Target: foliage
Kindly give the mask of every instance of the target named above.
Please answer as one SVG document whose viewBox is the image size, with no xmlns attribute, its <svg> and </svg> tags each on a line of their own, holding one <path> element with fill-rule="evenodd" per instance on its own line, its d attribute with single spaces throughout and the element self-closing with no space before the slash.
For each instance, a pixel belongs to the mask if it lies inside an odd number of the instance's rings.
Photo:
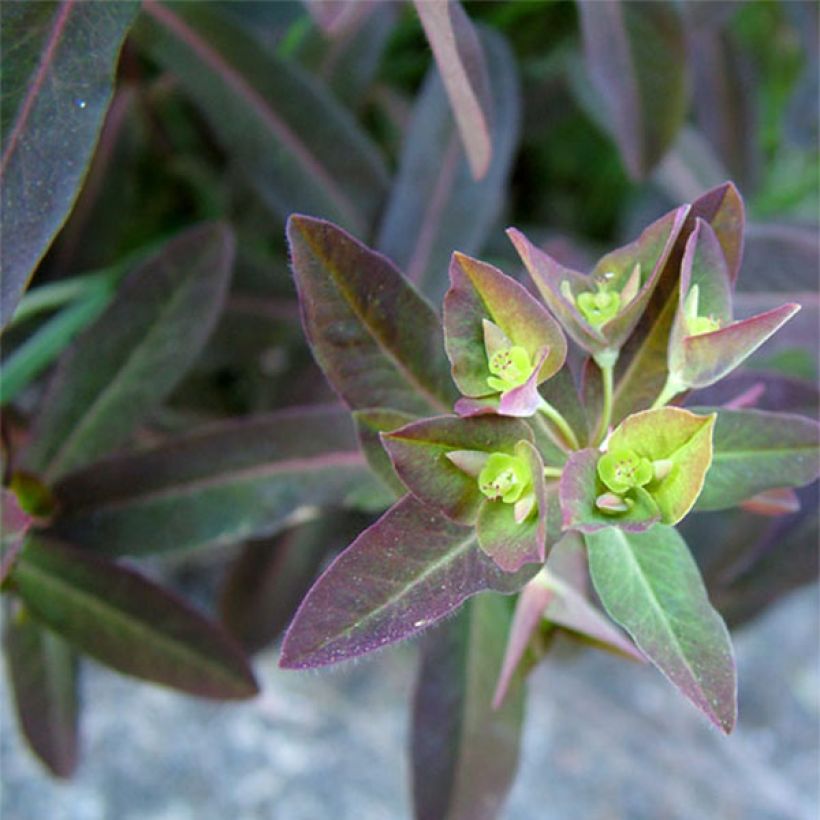
<svg viewBox="0 0 820 820">
<path fill-rule="evenodd" d="M 727 621 L 733 627 L 816 573 L 817 392 L 816 387 L 816 229 L 788 218 L 817 211 L 817 133 L 798 115 L 818 59 L 810 4 L 596 3 L 224 3 L 114 3 L 93 12 L 78 0 L 16 5 L 3 15 L 2 189 L 2 581 L 5 649 L 21 730 L 52 773 L 68 777 L 77 763 L 81 657 L 195 696 L 236 700 L 257 692 L 249 655 L 285 634 L 279 662 L 300 669 L 334 664 L 423 633 L 411 739 L 417 818 L 496 817 L 515 775 L 525 714 L 525 675 L 548 651 L 554 633 L 656 667 L 724 733 L 736 724 L 736 678 Z"/>
</svg>

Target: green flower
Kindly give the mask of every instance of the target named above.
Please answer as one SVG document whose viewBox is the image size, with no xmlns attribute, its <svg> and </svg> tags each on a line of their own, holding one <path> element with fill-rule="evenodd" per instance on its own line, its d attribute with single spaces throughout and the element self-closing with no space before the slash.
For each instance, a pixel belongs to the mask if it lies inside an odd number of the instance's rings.
<svg viewBox="0 0 820 820">
<path fill-rule="evenodd" d="M 684 307 L 684 318 L 686 330 L 690 336 L 697 336 L 716 331 L 721 328 L 721 321 L 713 316 L 698 316 L 699 302 L 699 285 L 694 285 L 691 289 L 686 299 Z"/>
<path fill-rule="evenodd" d="M 586 320 L 593 326 L 601 326 L 616 316 L 619 312 L 621 301 L 620 294 L 616 292 L 607 290 L 605 283 L 598 283 L 598 291 L 594 293 L 590 292 L 585 292 L 578 295 L 576 301 L 577 307 Z"/>
<path fill-rule="evenodd" d="M 622 494 L 633 488 L 646 486 L 654 477 L 654 471 L 652 463 L 649 459 L 638 455 L 630 448 L 604 453 L 599 460 L 597 466 L 598 476 L 608 489 L 617 494 Z"/>
<path fill-rule="evenodd" d="M 532 373 L 534 366 L 527 351 L 521 346 L 513 346 L 499 350 L 489 357 L 489 369 L 492 375 L 487 378 L 487 384 L 491 388 L 502 393 L 519 386 L 527 381 Z"/>
<path fill-rule="evenodd" d="M 491 500 L 500 500 L 507 504 L 514 504 L 532 491 L 532 475 L 530 467 L 526 460 L 518 456 L 497 452 L 489 455 L 478 477 L 478 485 L 481 492 Z"/>
</svg>

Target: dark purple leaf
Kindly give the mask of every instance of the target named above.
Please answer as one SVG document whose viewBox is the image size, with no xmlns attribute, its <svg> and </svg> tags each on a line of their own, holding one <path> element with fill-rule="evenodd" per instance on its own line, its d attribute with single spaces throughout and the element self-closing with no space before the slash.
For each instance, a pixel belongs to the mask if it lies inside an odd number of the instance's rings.
<svg viewBox="0 0 820 820">
<path fill-rule="evenodd" d="M 725 624 L 709 602 L 698 568 L 681 536 L 672 527 L 657 525 L 644 533 L 629 533 L 619 529 L 609 528 L 585 536 L 592 581 L 604 607 L 612 618 L 627 630 L 639 648 L 681 692 L 719 728 L 728 735 L 734 727 L 737 714 L 737 679 L 732 647 Z"/>
<path fill-rule="evenodd" d="M 516 686 L 502 708 L 496 709 L 491 705 L 494 681 L 501 663 L 510 617 L 509 602 L 497 595 L 483 595 L 470 600 L 458 615 L 430 633 L 423 646 L 421 667 L 414 700 L 412 740 L 414 814 L 415 820 L 495 820 L 516 774 L 524 713 L 524 685 Z"/>
<path fill-rule="evenodd" d="M 368 520 L 363 517 L 338 514 L 330 514 L 290 529 L 276 538 L 247 542 L 233 564 L 223 584 L 220 596 L 220 612 L 224 624 L 248 652 L 258 652 L 276 639 L 289 623 L 325 560 L 346 545 Z"/>
<path fill-rule="evenodd" d="M 384 217 L 380 226 L 376 247 L 392 259 L 437 304 L 447 289 L 447 266 L 453 249 L 469 254 L 479 253 L 494 227 L 501 208 L 514 153 L 518 143 L 520 112 L 520 93 L 515 60 L 506 42 L 494 31 L 481 32 L 489 68 L 493 108 L 492 144 L 493 156 L 488 173 L 479 183 L 473 179 L 459 142 L 440 75 L 434 66 L 430 71 L 418 97 L 404 141 L 397 178 L 390 193 Z"/>
<path fill-rule="evenodd" d="M 218 423 L 143 452 L 106 460 L 67 477 L 55 488 L 63 510 L 53 529 L 60 538 L 108 555 L 143 554 L 238 542 L 245 538 L 271 536 L 287 525 L 290 515 L 301 516 L 305 506 L 332 504 L 360 506 L 370 493 L 380 493 L 380 485 L 367 467 L 358 446 L 349 414 L 337 406 L 319 406 Z"/>
<path fill-rule="evenodd" d="M 438 66 L 470 165 L 474 179 L 481 180 L 486 174 L 490 165 L 493 148 L 491 140 L 492 104 L 489 73 L 479 37 L 458 0 L 415 0 L 415 5 Z"/>
<path fill-rule="evenodd" d="M 19 725 L 31 747 L 52 773 L 60 777 L 69 777 L 76 767 L 78 755 L 78 660 L 72 649 L 61 638 L 37 624 L 17 601 L 5 611 L 4 646 Z"/>
<path fill-rule="evenodd" d="M 382 441 L 380 433 L 388 433 L 415 421 L 418 417 L 394 410 L 379 408 L 366 409 L 352 412 L 361 448 L 371 468 L 394 494 L 397 499 L 406 493 L 406 487 L 397 475 Z"/>
<path fill-rule="evenodd" d="M 33 426 L 32 440 L 23 457 L 23 467 L 52 481 L 86 464 L 125 441 L 145 416 L 162 402 L 185 373 L 202 348 L 218 316 L 229 281 L 234 255 L 234 235 L 223 223 L 208 223 L 181 233 L 143 263 L 131 274 L 106 312 L 72 344 L 60 362 Z"/>
<path fill-rule="evenodd" d="M 508 593 L 521 588 L 531 573 L 528 569 L 516 574 L 503 573 L 478 548 L 473 529 L 458 525 L 408 495 L 390 509 L 346 549 L 319 579 L 302 603 L 285 637 L 280 663 L 284 668 L 309 668 L 329 665 L 353 658 L 416 635 L 456 609 L 469 597 L 489 588 Z"/>
<path fill-rule="evenodd" d="M 659 161 L 674 140 L 684 120 L 688 101 L 684 34 L 679 9 L 672 2 L 598 2 L 583 0 L 579 6 L 587 70 L 604 106 L 613 135 L 628 171 L 635 178 L 643 178 Z"/>
<path fill-rule="evenodd" d="M 371 250 L 331 223 L 296 214 L 289 219 L 287 232 L 306 334 L 318 363 L 335 389 L 353 410 L 377 407 L 394 409 L 413 414 L 429 414 L 430 410 L 448 411 L 456 398 L 444 350 L 441 326 L 433 310 L 385 257 Z"/>
<path fill-rule="evenodd" d="M 329 92 L 297 66 L 276 56 L 232 21 L 216 4 L 164 4 L 148 0 L 134 33 L 147 51 L 165 67 L 174 73 L 203 112 L 221 143 L 236 159 L 252 186 L 272 210 L 284 217 L 295 209 L 324 216 L 359 232 L 369 231 L 389 182 L 381 154 L 350 115 Z"/>
<path fill-rule="evenodd" d="M 94 5 L 70 0 L 55 3 L 16 3 L 4 8 L 2 34 L 3 66 L 2 127 L 2 156 L 0 160 L 0 186 L 2 190 L 2 287 L 0 291 L 0 327 L 8 322 L 35 269 L 70 212 L 87 171 L 110 99 L 116 66 L 122 43 L 139 5 L 133 2 Z"/>
<path fill-rule="evenodd" d="M 27 609 L 42 623 L 79 649 L 121 672 L 169 686 L 196 695 L 220 699 L 248 698 L 259 691 L 251 670 L 242 652 L 219 626 L 198 613 L 183 601 L 136 572 L 65 545 L 29 537 L 11 576 Z"/>
</svg>

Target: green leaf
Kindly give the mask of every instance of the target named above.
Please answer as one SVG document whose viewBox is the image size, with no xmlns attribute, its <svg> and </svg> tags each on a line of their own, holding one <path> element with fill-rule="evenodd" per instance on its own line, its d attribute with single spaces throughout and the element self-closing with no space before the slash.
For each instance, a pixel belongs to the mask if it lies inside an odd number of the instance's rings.
<svg viewBox="0 0 820 820">
<path fill-rule="evenodd" d="M 322 86 L 292 63 L 275 56 L 212 4 L 163 4 L 149 0 L 135 29 L 136 38 L 154 58 L 175 74 L 204 114 L 220 142 L 229 150 L 263 200 L 283 218 L 295 209 L 324 216 L 358 232 L 367 232 L 378 213 L 389 180 L 381 155 L 349 113 Z"/>
<path fill-rule="evenodd" d="M 629 533 L 611 527 L 586 536 L 591 576 L 596 591 L 609 615 L 629 632 L 639 648 L 681 692 L 719 728 L 728 735 L 733 730 L 737 715 L 735 662 L 728 631 L 720 616 L 710 604 L 697 566 L 681 536 L 671 527 L 657 525 L 645 533 Z"/>
<path fill-rule="evenodd" d="M 110 100 L 118 57 L 123 40 L 139 5 L 128 1 L 102 5 L 65 0 L 61 2 L 16 3 L 4 8 L 1 39 L 3 55 L 2 154 L 0 161 L 0 187 L 2 191 L 2 285 L 0 289 L 0 327 L 8 323 L 29 279 L 70 212 L 85 177 Z"/>
<path fill-rule="evenodd" d="M 717 418 L 714 431 L 714 455 L 703 489 L 695 508 L 700 511 L 725 509 L 736 505 L 768 489 L 788 487 L 800 487 L 816 479 L 820 471 L 820 426 L 815 420 L 787 413 L 776 413 L 754 410 L 730 410 L 719 408 L 692 408 L 697 412 L 717 412 Z"/>
<path fill-rule="evenodd" d="M 37 619 L 79 649 L 121 672 L 176 688 L 195 695 L 223 699 L 247 698 L 258 692 L 252 672 L 243 654 L 224 631 L 178 598 L 135 571 L 58 543 L 29 537 L 13 572 L 15 586 L 27 608 Z"/>
<path fill-rule="evenodd" d="M 52 773 L 59 777 L 69 777 L 76 767 L 78 755 L 78 659 L 71 647 L 55 634 L 37 624 L 20 604 L 16 603 L 6 611 L 4 630 L 4 647 L 19 725 L 31 747 Z"/>
<path fill-rule="evenodd" d="M 492 103 L 489 90 L 490 82 L 488 70 L 479 36 L 458 0 L 450 2 L 423 2 L 416 0 L 415 6 L 439 69 L 470 165 L 473 176 L 476 180 L 482 179 L 488 171 L 492 155 L 491 130 Z"/>
<path fill-rule="evenodd" d="M 445 356 L 441 326 L 433 310 L 385 257 L 371 250 L 332 223 L 295 214 L 288 221 L 287 232 L 305 331 L 315 357 L 331 384 L 352 409 L 382 407 L 416 415 L 449 410 L 457 396 L 451 382 L 449 363 Z"/>
<path fill-rule="evenodd" d="M 233 263 L 234 239 L 230 228 L 220 223 L 209 223 L 184 231 L 138 267 L 124 283 L 113 303 L 97 322 L 75 341 L 59 364 L 33 428 L 32 441 L 23 457 L 23 467 L 52 481 L 92 461 L 126 440 L 137 425 L 167 396 L 187 370 L 203 346 L 219 314 Z"/>
<path fill-rule="evenodd" d="M 66 477 L 55 489 L 63 511 L 52 528 L 61 538 L 94 551 L 113 555 L 140 554 L 198 548 L 272 535 L 286 525 L 290 515 L 301 516 L 305 506 L 349 503 L 367 491 L 379 492 L 380 486 L 367 467 L 358 446 L 349 414 L 337 406 L 302 408 L 215 424 L 140 453 L 109 459 Z"/>
<path fill-rule="evenodd" d="M 491 704 L 494 684 L 502 659 L 511 616 L 509 603 L 499 595 L 483 594 L 469 601 L 458 615 L 430 634 L 422 649 L 422 659 L 413 707 L 412 748 L 414 816 L 417 820 L 491 820 L 500 811 L 516 774 L 523 725 L 525 686 L 516 686 L 502 708 L 494 709 Z"/>
<path fill-rule="evenodd" d="M 689 512 L 703 488 L 706 475 L 712 461 L 712 434 L 716 417 L 714 413 L 707 416 L 701 416 L 678 407 L 666 407 L 656 410 L 650 410 L 630 416 L 612 433 L 608 441 L 608 451 L 632 450 L 639 456 L 654 462 L 671 461 L 671 469 L 663 478 L 654 480 L 646 486 L 660 510 L 662 523 L 675 524 Z"/>
<path fill-rule="evenodd" d="M 447 288 L 447 265 L 454 249 L 469 254 L 479 253 L 497 225 L 519 137 L 521 113 L 521 96 L 515 58 L 508 44 L 498 33 L 484 30 L 481 35 L 490 75 L 493 115 L 491 136 L 493 155 L 488 172 L 480 182 L 473 179 L 461 146 L 439 71 L 432 65 L 418 95 L 404 138 L 397 176 L 390 191 L 375 247 L 394 261 L 419 288 L 438 305 Z"/>
<path fill-rule="evenodd" d="M 654 167 L 671 145 L 685 118 L 688 101 L 685 40 L 680 11 L 673 2 L 595 2 L 584 0 L 579 6 L 587 70 L 608 115 L 608 121 L 626 167 L 634 178 L 641 179 Z"/>
<path fill-rule="evenodd" d="M 478 549 L 473 529 L 457 524 L 408 495 L 391 508 L 374 524 L 360 535 L 330 566 L 315 584 L 302 603 L 284 639 L 280 663 L 285 668 L 311 668 L 324 666 L 351 659 L 415 635 L 456 610 L 467 598 L 488 589 L 509 593 L 520 589 L 532 573 L 528 569 L 516 574 L 504 573 Z"/>
</svg>

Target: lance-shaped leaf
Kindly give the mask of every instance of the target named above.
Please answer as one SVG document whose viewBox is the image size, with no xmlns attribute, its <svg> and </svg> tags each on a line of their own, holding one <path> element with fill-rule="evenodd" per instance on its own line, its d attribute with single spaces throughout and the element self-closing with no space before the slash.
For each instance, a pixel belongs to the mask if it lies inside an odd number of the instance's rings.
<svg viewBox="0 0 820 820">
<path fill-rule="evenodd" d="M 381 437 L 381 433 L 388 433 L 417 420 L 416 416 L 385 408 L 374 408 L 354 411 L 352 415 L 355 423 L 361 449 L 370 467 L 395 494 L 396 500 L 406 493 L 406 487 L 399 478 L 386 451 Z"/>
<path fill-rule="evenodd" d="M 455 618 L 451 619 L 430 634 L 422 648 L 422 661 L 414 699 L 412 741 L 414 818 L 422 820 L 493 820 L 500 810 L 516 773 L 524 713 L 524 686 L 517 686 L 501 710 L 491 707 L 493 683 L 502 659 L 510 615 L 510 603 L 500 596 L 486 594 L 472 599 Z"/>
<path fill-rule="evenodd" d="M 474 178 L 481 179 L 487 172 L 492 157 L 491 126 L 492 117 L 489 74 L 479 37 L 458 0 L 416 0 L 415 6 L 429 42 L 445 87 Z"/>
<path fill-rule="evenodd" d="M 584 544 L 577 532 L 569 532 L 553 546 L 546 565 L 524 588 L 519 594 L 493 702 L 496 708 L 502 703 L 534 637 L 546 621 L 590 640 L 596 644 L 639 662 L 644 662 L 645 658 L 634 646 L 589 599 L 589 579 Z"/>
<path fill-rule="evenodd" d="M 661 514 L 657 504 L 649 493 L 642 487 L 632 493 L 628 504 L 619 505 L 610 512 L 596 502 L 608 491 L 597 473 L 597 464 L 602 455 L 597 449 L 583 449 L 573 453 L 565 465 L 559 485 L 563 529 L 573 529 L 587 533 L 614 526 L 634 532 L 645 530 L 660 520 Z"/>
<path fill-rule="evenodd" d="M 659 282 L 640 321 L 622 351 L 616 371 L 613 398 L 613 421 L 617 423 L 631 413 L 649 407 L 662 389 L 668 374 L 667 363 L 669 338 L 677 307 L 681 263 L 686 242 L 698 217 L 709 223 L 717 237 L 727 263 L 730 278 L 734 283 L 741 263 L 745 217 L 743 201 L 734 185 L 727 182 L 707 192 L 692 203 L 687 220 L 661 274 Z"/>
<path fill-rule="evenodd" d="M 412 423 L 381 437 L 397 474 L 412 493 L 423 502 L 463 525 L 474 523 L 484 497 L 479 490 L 476 476 L 464 471 L 447 456 L 454 451 L 464 451 L 489 454 L 496 452 L 514 454 L 516 445 L 520 440 L 532 441 L 532 434 L 526 424 L 520 421 L 501 417 L 482 417 L 463 419 L 453 416 L 441 416 Z"/>
<path fill-rule="evenodd" d="M 776 488 L 799 487 L 814 481 L 820 473 L 820 426 L 816 420 L 785 413 L 774 413 L 756 410 L 729 410 L 721 408 L 696 408 L 698 412 L 717 412 L 717 418 L 714 431 L 714 455 L 702 492 L 697 502 L 696 510 L 717 510 L 734 506 L 764 491 Z"/>
<path fill-rule="evenodd" d="M 382 156 L 346 110 L 326 90 L 290 62 L 279 58 L 212 4 L 164 4 L 149 0 L 134 32 L 140 43 L 156 60 L 175 74 L 204 114 L 217 137 L 244 170 L 251 184 L 270 208 L 283 217 L 295 209 L 324 216 L 362 233 L 368 230 L 377 213 L 388 182 Z"/>
<path fill-rule="evenodd" d="M 234 237 L 229 228 L 219 222 L 195 227 L 174 238 L 132 273 L 105 314 L 73 343 L 60 362 L 34 424 L 32 441 L 23 458 L 25 468 L 52 480 L 86 464 L 125 441 L 146 415 L 161 403 L 189 368 L 204 344 L 218 316 L 229 281 L 234 252 Z"/>
<path fill-rule="evenodd" d="M 0 586 L 4 582 L 18 553 L 22 546 L 26 534 L 32 525 L 34 520 L 31 515 L 23 509 L 15 493 L 3 487 L 0 491 L 2 502 L 0 522 Z"/>
<path fill-rule="evenodd" d="M 112 555 L 143 554 L 238 542 L 245 538 L 272 536 L 305 506 L 349 503 L 369 488 L 378 493 L 380 485 L 367 467 L 358 447 L 349 414 L 340 407 L 301 408 L 210 425 L 199 431 L 136 454 L 110 459 L 66 477 L 55 489 L 63 511 L 52 528 L 59 536 L 80 546 Z"/>
<path fill-rule="evenodd" d="M 315 579 L 324 561 L 347 544 L 369 520 L 363 516 L 338 513 L 331 513 L 294 527 L 276 538 L 251 541 L 246 544 L 229 571 L 220 593 L 220 613 L 227 628 L 248 652 L 257 652 L 275 640 L 290 622 L 300 602 Z"/>
<path fill-rule="evenodd" d="M 0 289 L 0 327 L 8 322 L 34 270 L 70 212 L 87 171 L 110 100 L 120 48 L 139 5 L 133 1 L 100 6 L 67 0 L 57 3 L 18 3 L 4 8 L 2 29 L 3 71 L 2 124 L 2 155 L 0 159 L 0 188 L 2 192 L 2 285 Z"/>
<path fill-rule="evenodd" d="M 545 308 L 538 303 L 523 286 L 491 265 L 456 252 L 450 263 L 451 286 L 444 299 L 444 320 L 445 344 L 452 367 L 453 378 L 463 394 L 470 397 L 482 397 L 498 392 L 487 384 L 492 374 L 488 360 L 489 347 L 487 321 L 499 329 L 509 342 L 526 351 L 533 369 L 546 350 L 546 356 L 537 372 L 532 389 L 537 398 L 537 385 L 548 379 L 562 367 L 566 357 L 566 341 L 560 327 Z"/>
<path fill-rule="evenodd" d="M 670 212 L 649 226 L 633 242 L 602 257 L 595 266 L 589 276 L 565 267 L 530 242 L 521 232 L 511 227 L 507 232 L 545 302 L 576 342 L 591 353 L 598 356 L 617 353 L 634 329 L 647 306 L 686 220 L 690 208 L 683 206 Z M 587 304 L 599 297 L 606 303 L 606 313 L 599 318 L 595 318 L 595 304 Z"/>
<path fill-rule="evenodd" d="M 682 693 L 725 733 L 731 733 L 736 721 L 736 670 L 729 634 L 720 616 L 710 604 L 697 566 L 681 536 L 671 527 L 659 525 L 644 533 L 629 533 L 612 527 L 586 536 L 591 577 L 596 591 L 609 615 L 627 630 L 639 648 Z"/>
<path fill-rule="evenodd" d="M 32 749 L 53 773 L 60 777 L 69 777 L 75 769 L 78 756 L 78 659 L 72 648 L 56 635 L 37 624 L 19 603 L 6 610 L 4 629 L 4 647 L 19 725 Z"/>
<path fill-rule="evenodd" d="M 523 513 L 519 513 L 519 506 L 499 500 L 484 499 L 477 518 L 476 531 L 480 548 L 502 569 L 508 572 L 516 572 L 527 563 L 544 563 L 547 548 L 549 503 L 544 475 L 544 466 L 537 449 L 529 441 L 519 441 L 515 447 L 515 454 L 529 469 L 532 485 L 528 492 L 532 494 L 532 498 L 519 501 L 523 506 Z"/>
<path fill-rule="evenodd" d="M 288 220 L 287 233 L 305 331 L 315 357 L 331 384 L 352 409 L 383 407 L 414 414 L 429 414 L 430 410 L 448 410 L 456 398 L 444 350 L 441 326 L 433 310 L 386 257 L 371 250 L 331 223 L 297 214 Z"/>
<path fill-rule="evenodd" d="M 669 360 L 670 380 L 681 389 L 706 387 L 721 379 L 740 364 L 799 310 L 799 304 L 789 303 L 742 321 L 732 322 L 731 298 L 729 272 L 717 236 L 707 222 L 697 218 L 694 229 L 687 242 L 681 269 L 679 302 L 669 341 Z"/>
<path fill-rule="evenodd" d="M 284 668 L 305 668 L 325 666 L 352 658 L 415 635 L 455 610 L 469 597 L 489 588 L 508 593 L 521 588 L 531 574 L 528 570 L 515 574 L 504 573 L 478 549 L 473 529 L 458 525 L 410 495 L 395 505 L 350 545 L 322 575 L 302 603 L 285 637 L 280 662 Z"/>
<path fill-rule="evenodd" d="M 610 127 L 627 169 L 634 178 L 643 178 L 653 168 L 673 142 L 685 118 L 688 99 L 685 38 L 680 12 L 672 2 L 595 2 L 584 0 L 579 6 L 587 70 L 606 110 Z"/>
<path fill-rule="evenodd" d="M 258 692 L 252 672 L 242 652 L 222 628 L 206 619 L 183 601 L 137 572 L 65 545 L 29 537 L 13 572 L 15 587 L 28 610 L 41 622 L 76 647 L 119 671 L 197 695 L 221 699 L 247 698 Z"/>
<path fill-rule="evenodd" d="M 501 209 L 519 135 L 521 98 L 515 57 L 504 39 L 494 31 L 481 31 L 481 37 L 489 67 L 493 107 L 492 141 L 493 153 L 488 172 L 481 181 L 474 180 L 462 150 L 440 75 L 435 66 L 431 68 L 417 98 L 403 144 L 396 180 L 390 192 L 376 242 L 377 249 L 389 256 L 426 295 L 438 304 L 447 288 L 447 265 L 454 247 L 468 254 L 479 253 L 495 226 Z"/>
</svg>

